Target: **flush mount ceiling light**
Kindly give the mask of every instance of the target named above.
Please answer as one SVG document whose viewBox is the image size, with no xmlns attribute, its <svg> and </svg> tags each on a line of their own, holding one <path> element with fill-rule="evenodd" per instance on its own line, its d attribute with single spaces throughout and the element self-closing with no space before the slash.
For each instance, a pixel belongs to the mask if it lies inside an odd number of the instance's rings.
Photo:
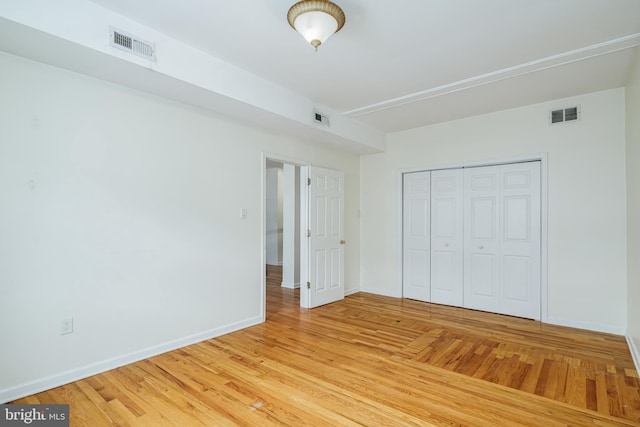
<svg viewBox="0 0 640 427">
<path fill-rule="evenodd" d="M 339 6 L 332 2 L 327 0 L 303 0 L 295 4 L 289 9 L 287 17 L 288 21 L 293 28 L 297 31 L 316 49 L 332 35 L 341 29 L 345 22 L 345 15 L 343 11 Z"/>
</svg>

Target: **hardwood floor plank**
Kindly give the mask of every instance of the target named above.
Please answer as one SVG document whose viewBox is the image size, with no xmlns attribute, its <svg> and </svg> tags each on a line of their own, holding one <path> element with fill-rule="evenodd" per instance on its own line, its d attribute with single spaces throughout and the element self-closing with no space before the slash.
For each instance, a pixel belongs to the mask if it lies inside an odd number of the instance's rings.
<svg viewBox="0 0 640 427">
<path fill-rule="evenodd" d="M 587 408 L 587 403 L 586 401 L 588 396 L 587 389 L 587 378 L 583 368 L 574 364 L 568 365 L 567 374 L 567 378 L 565 386 L 563 401 L 569 404 Z"/>
<path fill-rule="evenodd" d="M 595 373 L 596 379 L 595 383 L 596 387 L 597 411 L 605 413 L 609 413 L 609 409 L 608 392 L 606 382 L 606 375 L 603 371 L 599 371 Z"/>
<path fill-rule="evenodd" d="M 555 326 L 512 317 L 362 293 L 352 295 L 339 302 L 311 310 L 299 309 L 299 290 L 282 289 L 280 270 L 272 266 L 267 273 L 267 319 L 265 323 L 154 357 L 19 400 L 14 403 L 70 403 L 71 426 L 305 426 L 354 426 L 358 425 L 429 426 L 640 426 L 640 381 L 623 337 Z"/>
</svg>

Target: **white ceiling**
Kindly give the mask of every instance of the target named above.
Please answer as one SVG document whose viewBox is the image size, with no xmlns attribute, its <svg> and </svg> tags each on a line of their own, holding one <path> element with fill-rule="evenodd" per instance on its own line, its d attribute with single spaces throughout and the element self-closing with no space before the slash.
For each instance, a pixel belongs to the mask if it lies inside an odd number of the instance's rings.
<svg viewBox="0 0 640 427">
<path fill-rule="evenodd" d="M 327 143 L 358 154 L 384 151 L 387 133 L 626 85 L 634 58 L 640 52 L 640 0 L 335 0 L 346 13 L 346 25 L 315 52 L 287 23 L 286 14 L 293 0 L 1 0 L 0 5 L 0 50 L 220 113 L 301 140 Z M 157 61 L 152 63 L 109 46 L 108 28 L 112 25 L 157 44 Z M 330 116 L 331 126 L 320 126 L 313 122 L 314 110 Z"/>
<path fill-rule="evenodd" d="M 93 0 L 93 2 L 264 78 L 305 97 L 386 132 L 395 131 L 487 112 L 616 87 L 624 86 L 640 39 L 640 0 L 335 0 L 345 11 L 347 23 L 316 52 L 287 24 L 286 13 L 294 0 L 180 0 Z"/>
</svg>

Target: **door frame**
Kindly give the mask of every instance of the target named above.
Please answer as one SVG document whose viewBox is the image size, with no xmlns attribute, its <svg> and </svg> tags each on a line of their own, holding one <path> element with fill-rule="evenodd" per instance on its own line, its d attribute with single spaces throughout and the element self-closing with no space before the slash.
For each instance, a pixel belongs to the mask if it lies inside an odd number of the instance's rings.
<svg viewBox="0 0 640 427">
<path fill-rule="evenodd" d="M 260 203 L 261 209 L 260 235 L 261 253 L 261 272 L 260 276 L 261 284 L 261 314 L 262 322 L 266 322 L 266 220 L 266 198 L 267 192 L 266 177 L 267 161 L 269 160 L 295 166 L 301 168 L 301 180 L 302 178 L 302 167 L 312 165 L 309 161 L 289 157 L 265 152 L 262 152 L 261 159 L 261 199 Z M 301 190 L 297 208 L 301 219 L 300 224 L 301 230 L 300 237 L 303 238 L 302 227 L 306 228 L 306 224 L 303 220 L 303 216 L 306 211 L 306 205 L 307 201 L 303 194 L 303 189 L 301 185 Z M 300 265 L 301 277 L 302 279 L 303 263 L 306 262 L 302 255 L 303 248 L 301 244 Z"/>
<path fill-rule="evenodd" d="M 397 294 L 403 298 L 403 175 L 409 173 L 447 169 L 489 166 L 536 161 L 540 161 L 541 213 L 541 252 L 540 262 L 541 270 L 540 274 L 541 310 L 541 321 L 548 324 L 548 153 L 544 152 L 527 155 L 495 158 L 473 161 L 466 161 L 442 164 L 428 165 L 422 167 L 403 169 L 398 171 L 398 216 L 397 233 L 398 239 L 397 243 L 398 265 L 398 283 Z"/>
</svg>

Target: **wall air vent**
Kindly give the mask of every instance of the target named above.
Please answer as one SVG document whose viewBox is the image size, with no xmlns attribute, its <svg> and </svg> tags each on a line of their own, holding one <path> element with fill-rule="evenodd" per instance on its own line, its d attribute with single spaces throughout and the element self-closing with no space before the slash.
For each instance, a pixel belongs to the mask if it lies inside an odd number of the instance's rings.
<svg viewBox="0 0 640 427">
<path fill-rule="evenodd" d="M 151 61 L 155 61 L 155 48 L 154 44 L 150 43 L 128 33 L 112 27 L 109 28 L 110 40 L 110 46 L 133 54 Z"/>
<path fill-rule="evenodd" d="M 557 110 L 553 110 L 549 112 L 549 125 L 575 121 L 580 120 L 580 106 L 573 106 Z"/>
<path fill-rule="evenodd" d="M 313 122 L 315 123 L 323 126 L 330 127 L 330 123 L 328 117 L 316 111 L 314 111 L 313 118 Z"/>
</svg>

